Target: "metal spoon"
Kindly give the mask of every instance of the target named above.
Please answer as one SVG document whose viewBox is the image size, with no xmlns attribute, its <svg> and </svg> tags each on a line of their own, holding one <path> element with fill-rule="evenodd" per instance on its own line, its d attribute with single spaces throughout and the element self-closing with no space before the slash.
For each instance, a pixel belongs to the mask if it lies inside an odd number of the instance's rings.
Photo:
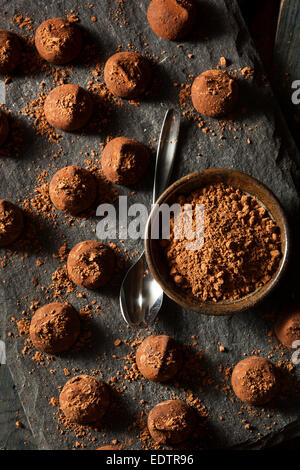
<svg viewBox="0 0 300 470">
<path fill-rule="evenodd" d="M 142 328 L 153 322 L 160 310 L 163 300 L 163 291 L 159 285 L 152 276 L 148 268 L 145 257 L 144 251 L 137 261 L 128 271 L 122 283 L 120 294 L 120 308 L 124 319 L 130 326 L 135 327 Z M 153 194 L 153 203 L 155 203 L 159 196 L 167 187 L 173 166 L 178 139 L 180 124 L 180 113 L 170 108 L 165 116 L 160 136 L 156 159 Z"/>
</svg>

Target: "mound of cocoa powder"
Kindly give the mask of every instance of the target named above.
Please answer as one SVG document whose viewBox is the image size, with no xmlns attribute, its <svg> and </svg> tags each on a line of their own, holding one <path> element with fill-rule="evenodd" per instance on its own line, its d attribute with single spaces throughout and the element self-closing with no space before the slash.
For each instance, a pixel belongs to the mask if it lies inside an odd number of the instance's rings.
<svg viewBox="0 0 300 470">
<path fill-rule="evenodd" d="M 195 232 L 196 226 L 195 204 L 202 204 L 204 209 L 204 244 L 202 248 L 194 250 L 186 249 L 187 240 L 184 236 L 180 239 L 174 237 L 174 216 L 171 220 L 171 234 L 170 239 L 161 241 L 167 261 L 170 274 L 178 287 L 186 291 L 191 291 L 194 296 L 200 300 L 217 302 L 227 300 L 236 300 L 254 291 L 268 282 L 277 269 L 282 255 L 280 229 L 257 199 L 244 193 L 240 190 L 222 183 L 209 185 L 188 195 L 179 196 L 177 201 L 182 207 L 186 204 L 192 204 L 192 227 Z"/>
</svg>

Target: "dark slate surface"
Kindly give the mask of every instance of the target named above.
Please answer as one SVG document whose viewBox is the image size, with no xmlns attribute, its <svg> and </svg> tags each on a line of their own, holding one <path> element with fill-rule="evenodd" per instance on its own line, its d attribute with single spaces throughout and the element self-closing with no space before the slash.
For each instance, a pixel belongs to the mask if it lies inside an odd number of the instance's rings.
<svg viewBox="0 0 300 470">
<path fill-rule="evenodd" d="M 129 23 L 126 27 L 121 20 L 118 26 L 110 17 L 118 2 L 103 0 L 91 12 L 83 2 L 66 1 L 28 2 L 19 0 L 15 2 L 4 1 L 3 9 L 8 10 L 7 23 L 2 22 L 1 27 L 8 27 L 11 17 L 19 11 L 26 12 L 38 24 L 47 17 L 64 15 L 65 10 L 79 7 L 80 23 L 99 43 L 99 60 L 103 63 L 120 44 L 132 44 L 142 51 L 163 57 L 154 69 L 161 82 L 157 93 L 151 95 L 138 107 L 127 104 L 115 109 L 107 129 L 98 135 L 87 135 L 78 139 L 66 134 L 61 141 L 65 156 L 57 159 L 54 163 L 42 156 L 59 146 L 50 146 L 43 137 L 35 136 L 28 118 L 20 116 L 28 137 L 20 159 L 8 158 L 1 161 L 1 195 L 14 201 L 21 195 L 31 193 L 36 183 L 36 176 L 45 168 L 51 176 L 56 169 L 72 163 L 85 164 L 79 152 L 94 149 L 110 135 L 122 133 L 147 143 L 150 138 L 158 137 L 163 116 L 168 106 L 178 106 L 178 90 L 172 86 L 173 82 L 187 82 L 189 73 L 197 74 L 217 65 L 221 56 L 227 57 L 234 69 L 253 65 L 259 75 L 262 71 L 260 62 L 235 2 L 230 0 L 200 1 L 204 13 L 200 14 L 199 29 L 179 50 L 175 44 L 159 40 L 151 31 L 147 23 L 145 13 L 148 2 L 141 1 L 131 2 L 124 0 L 123 13 Z M 221 167 L 238 169 L 258 178 L 273 190 L 286 210 L 294 228 L 299 214 L 299 199 L 297 189 L 299 156 L 288 134 L 285 124 L 269 87 L 262 86 L 259 80 L 241 80 L 240 109 L 247 107 L 247 113 L 238 112 L 236 119 L 238 130 L 224 133 L 225 139 L 221 142 L 218 137 L 202 133 L 195 123 L 183 119 L 178 157 L 173 179 L 201 168 Z M 73 359 L 57 358 L 53 364 L 56 374 L 50 374 L 49 369 L 36 365 L 29 356 L 24 358 L 21 354 L 24 344 L 23 339 L 7 339 L 8 363 L 37 444 L 40 449 L 53 448 L 64 449 L 73 447 L 76 440 L 72 432 L 61 436 L 56 429 L 57 422 L 47 401 L 53 396 L 58 396 L 57 387 L 65 384 L 64 367 L 90 371 L 98 367 L 95 358 L 107 351 L 107 360 L 100 366 L 106 380 L 125 364 L 122 356 L 128 353 L 128 346 L 114 347 L 113 343 L 116 338 L 135 339 L 136 333 L 126 328 L 120 315 L 117 289 L 105 289 L 101 292 L 87 294 L 87 301 L 70 294 L 67 299 L 78 309 L 95 299 L 102 304 L 103 312 L 93 316 L 94 350 L 82 352 Z M 296 252 L 286 281 L 268 302 L 256 309 L 235 317 L 217 318 L 201 316 L 184 310 L 166 299 L 157 325 L 151 328 L 153 332 L 168 333 L 182 343 L 192 342 L 191 335 L 198 335 L 199 346 L 204 350 L 203 368 L 210 369 L 216 384 L 221 384 L 222 374 L 217 372 L 220 363 L 232 365 L 254 350 L 266 358 L 271 349 L 267 334 L 273 324 L 263 316 L 279 308 L 280 304 L 297 296 Z M 202 391 L 194 390 L 195 395 L 201 398 L 209 410 L 208 429 L 202 446 L 222 448 L 251 446 L 258 448 L 291 436 L 298 432 L 299 423 L 297 398 L 295 394 L 272 409 L 258 417 L 246 410 L 239 416 L 240 403 L 232 401 L 212 384 Z M 54 230 L 50 223 L 42 236 L 46 253 L 42 258 L 45 263 L 42 269 L 36 267 L 36 255 L 32 252 L 24 261 L 17 255 L 1 275 L 7 282 L 1 289 L 2 313 L 0 317 L 1 339 L 6 338 L 7 332 L 12 330 L 10 319 L 12 315 L 21 319 L 21 311 L 28 308 L 32 300 L 46 303 L 41 287 L 33 289 L 31 279 L 38 278 L 40 285 L 49 286 L 51 275 L 60 263 L 50 255 L 61 246 L 60 234 L 65 233 L 69 248 L 81 240 L 94 238 L 95 219 L 86 223 L 76 222 L 74 227 L 69 227 L 63 215 L 59 215 L 59 229 Z M 143 391 L 138 380 L 130 384 L 118 400 L 119 406 L 118 413 L 110 418 L 109 430 L 104 438 L 98 433 L 98 442 L 110 442 L 112 438 L 124 442 L 132 436 L 131 448 L 141 448 L 135 430 L 128 432 L 127 427 L 137 415 L 142 398 L 148 403 L 148 409 L 161 400 L 168 399 L 173 391 L 184 399 L 186 395 L 171 384 L 167 387 L 143 381 Z M 33 77 L 17 77 L 8 87 L 7 104 L 14 116 L 38 93 L 41 79 L 51 88 L 51 79 L 38 74 Z M 129 195 L 131 201 L 150 204 L 151 178 L 150 173 L 133 197 L 126 188 L 120 188 L 120 193 Z M 90 69 L 79 64 L 69 73 L 69 81 L 85 86 L 90 78 Z M 130 252 L 142 247 L 142 243 L 126 241 L 125 245 Z M 16 307 L 16 300 L 27 295 L 29 300 Z M 245 429 L 241 419 L 251 423 L 253 433 Z M 228 349 L 226 353 L 219 352 L 218 341 Z M 90 19 L 92 15 L 98 16 L 98 22 L 92 23 Z M 275 353 L 273 359 L 276 363 L 282 355 Z M 110 359 L 112 352 L 122 359 Z M 99 446 L 88 442 L 90 448 Z M 218 128 L 213 122 L 208 126 Z M 254 133 L 248 127 L 257 129 Z M 291 358 L 288 351 L 285 358 Z M 275 421 L 270 430 L 266 429 Z"/>
<path fill-rule="evenodd" d="M 19 450 L 31 450 L 35 449 L 33 437 L 23 410 L 8 367 L 5 364 L 0 367 L 0 449 Z M 20 427 L 16 427 L 16 422 L 20 422 Z"/>
</svg>

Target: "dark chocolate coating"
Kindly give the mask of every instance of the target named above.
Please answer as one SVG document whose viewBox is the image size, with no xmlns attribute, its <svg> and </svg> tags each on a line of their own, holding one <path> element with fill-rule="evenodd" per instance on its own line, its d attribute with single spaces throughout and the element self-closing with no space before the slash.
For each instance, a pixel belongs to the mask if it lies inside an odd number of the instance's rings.
<svg viewBox="0 0 300 470">
<path fill-rule="evenodd" d="M 275 328 L 275 332 L 277 337 L 281 343 L 290 348 L 291 348 L 294 341 L 300 340 L 300 304 L 297 303 L 286 310 L 281 314 L 276 323 Z"/>
<path fill-rule="evenodd" d="M 148 148 L 136 140 L 125 137 L 118 137 L 113 139 L 107 144 L 102 153 L 101 161 L 103 172 L 108 181 L 121 185 L 129 186 L 138 182 L 145 172 L 148 166 L 150 155 Z"/>
<path fill-rule="evenodd" d="M 37 29 L 35 35 L 35 46 L 40 56 L 48 62 L 56 64 L 65 64 L 71 61 L 79 54 L 82 44 L 82 38 L 80 29 L 73 23 L 70 23 L 66 18 L 51 18 L 44 21 Z"/>
<path fill-rule="evenodd" d="M 251 356 L 239 362 L 232 371 L 232 385 L 234 392 L 238 398 L 244 402 L 253 405 L 262 405 L 270 401 L 275 395 L 278 390 L 278 379 L 275 366 L 269 361 L 263 358 L 255 356 Z"/>
<path fill-rule="evenodd" d="M 31 320 L 30 331 L 30 337 L 35 347 L 41 351 L 51 354 L 58 354 L 68 350 L 75 342 L 78 337 L 80 330 L 80 321 L 79 316 L 75 309 L 70 304 L 56 303 L 50 303 L 38 309 Z"/>
<path fill-rule="evenodd" d="M 50 92 L 45 101 L 44 106 L 44 110 L 46 118 L 49 124 L 60 130 L 69 131 L 74 131 L 84 126 L 90 118 L 92 114 L 93 106 L 92 100 L 88 92 L 79 86 L 71 84 L 66 84 L 57 87 Z"/>
<path fill-rule="evenodd" d="M 153 439 L 160 444 L 170 444 L 172 445 L 181 443 L 187 441 L 194 429 L 196 424 L 196 419 L 194 411 L 191 407 L 181 400 L 167 400 L 156 405 L 149 413 L 147 422 L 149 431 Z"/>
<path fill-rule="evenodd" d="M 6 114 L 2 111 L 0 111 L 0 146 L 4 144 L 7 139 L 9 131 L 9 127 L 8 120 Z"/>
<path fill-rule="evenodd" d="M 196 20 L 197 12 L 196 6 L 194 0 L 152 0 L 148 8 L 147 15 L 148 21 L 152 30 L 156 33 L 156 35 L 164 39 L 176 41 L 185 37 L 191 30 Z"/>
<path fill-rule="evenodd" d="M 8 74 L 12 73 L 20 62 L 21 54 L 21 44 L 17 35 L 9 31 L 4 30 L 0 28 L 0 74 Z"/>
<path fill-rule="evenodd" d="M 2 199 L 0 202 L 0 247 L 8 245 L 14 242 L 20 236 L 24 226 L 24 220 L 23 213 L 20 208 L 8 200 Z"/>
<path fill-rule="evenodd" d="M 182 362 L 182 355 L 176 342 L 170 337 L 166 335 L 154 335 L 146 338 L 137 349 L 136 356 L 136 362 L 139 369 L 143 376 L 152 381 L 163 382 L 169 380 L 176 374 L 180 367 Z"/>
<path fill-rule="evenodd" d="M 194 80 L 191 91 L 192 102 L 196 110 L 201 114 L 212 117 L 220 117 L 230 113 L 236 105 L 238 97 L 238 85 L 236 80 L 225 71 L 219 70 L 207 70 L 200 75 Z"/>
<path fill-rule="evenodd" d="M 96 289 L 105 285 L 111 278 L 114 270 L 115 262 L 115 256 L 113 250 L 109 247 L 100 242 L 94 241 L 84 241 L 75 245 L 69 253 L 67 261 L 67 268 L 69 277 L 76 285 L 90 289 Z"/>
<path fill-rule="evenodd" d="M 126 99 L 135 99 L 144 93 L 149 87 L 152 76 L 150 65 L 147 59 L 138 53 L 132 52 L 121 52 L 115 54 L 108 59 L 105 65 L 104 72 L 104 76 L 105 82 L 108 88 L 115 96 Z"/>
<path fill-rule="evenodd" d="M 106 384 L 100 380 L 88 375 L 79 375 L 69 380 L 64 386 L 59 398 L 60 407 L 65 416 L 72 422 L 80 424 L 97 424 L 101 421 L 109 406 L 110 401 L 109 390 Z"/>
<path fill-rule="evenodd" d="M 94 176 L 87 170 L 78 166 L 68 166 L 56 172 L 50 181 L 49 190 L 50 199 L 56 208 L 65 212 L 75 215 L 89 208 L 93 203 L 96 197 L 97 191 L 97 185 Z"/>
</svg>

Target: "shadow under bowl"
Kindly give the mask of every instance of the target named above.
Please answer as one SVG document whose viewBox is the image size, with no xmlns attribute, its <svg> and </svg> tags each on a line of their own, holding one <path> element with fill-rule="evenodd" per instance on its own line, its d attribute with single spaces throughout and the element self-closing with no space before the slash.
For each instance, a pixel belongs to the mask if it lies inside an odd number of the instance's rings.
<svg viewBox="0 0 300 470">
<path fill-rule="evenodd" d="M 187 309 L 208 315 L 230 315 L 237 314 L 254 306 L 267 297 L 276 287 L 283 275 L 287 265 L 290 249 L 290 236 L 288 224 L 285 214 L 278 200 L 268 188 L 256 179 L 244 173 L 227 169 L 210 169 L 192 173 L 178 180 L 165 190 L 158 200 L 149 217 L 146 228 L 145 249 L 146 259 L 150 270 L 154 278 L 161 287 L 166 295 L 178 304 Z M 151 221 L 155 219 L 157 208 L 162 204 L 172 205 L 177 199 L 179 195 L 188 194 L 205 186 L 218 183 L 223 183 L 239 189 L 243 192 L 255 197 L 258 201 L 268 212 L 270 216 L 280 228 L 282 257 L 278 269 L 273 275 L 270 281 L 248 295 L 234 301 L 204 302 L 193 296 L 192 292 L 185 291 L 176 286 L 169 273 L 167 263 L 162 250 L 159 239 L 151 239 Z"/>
</svg>

